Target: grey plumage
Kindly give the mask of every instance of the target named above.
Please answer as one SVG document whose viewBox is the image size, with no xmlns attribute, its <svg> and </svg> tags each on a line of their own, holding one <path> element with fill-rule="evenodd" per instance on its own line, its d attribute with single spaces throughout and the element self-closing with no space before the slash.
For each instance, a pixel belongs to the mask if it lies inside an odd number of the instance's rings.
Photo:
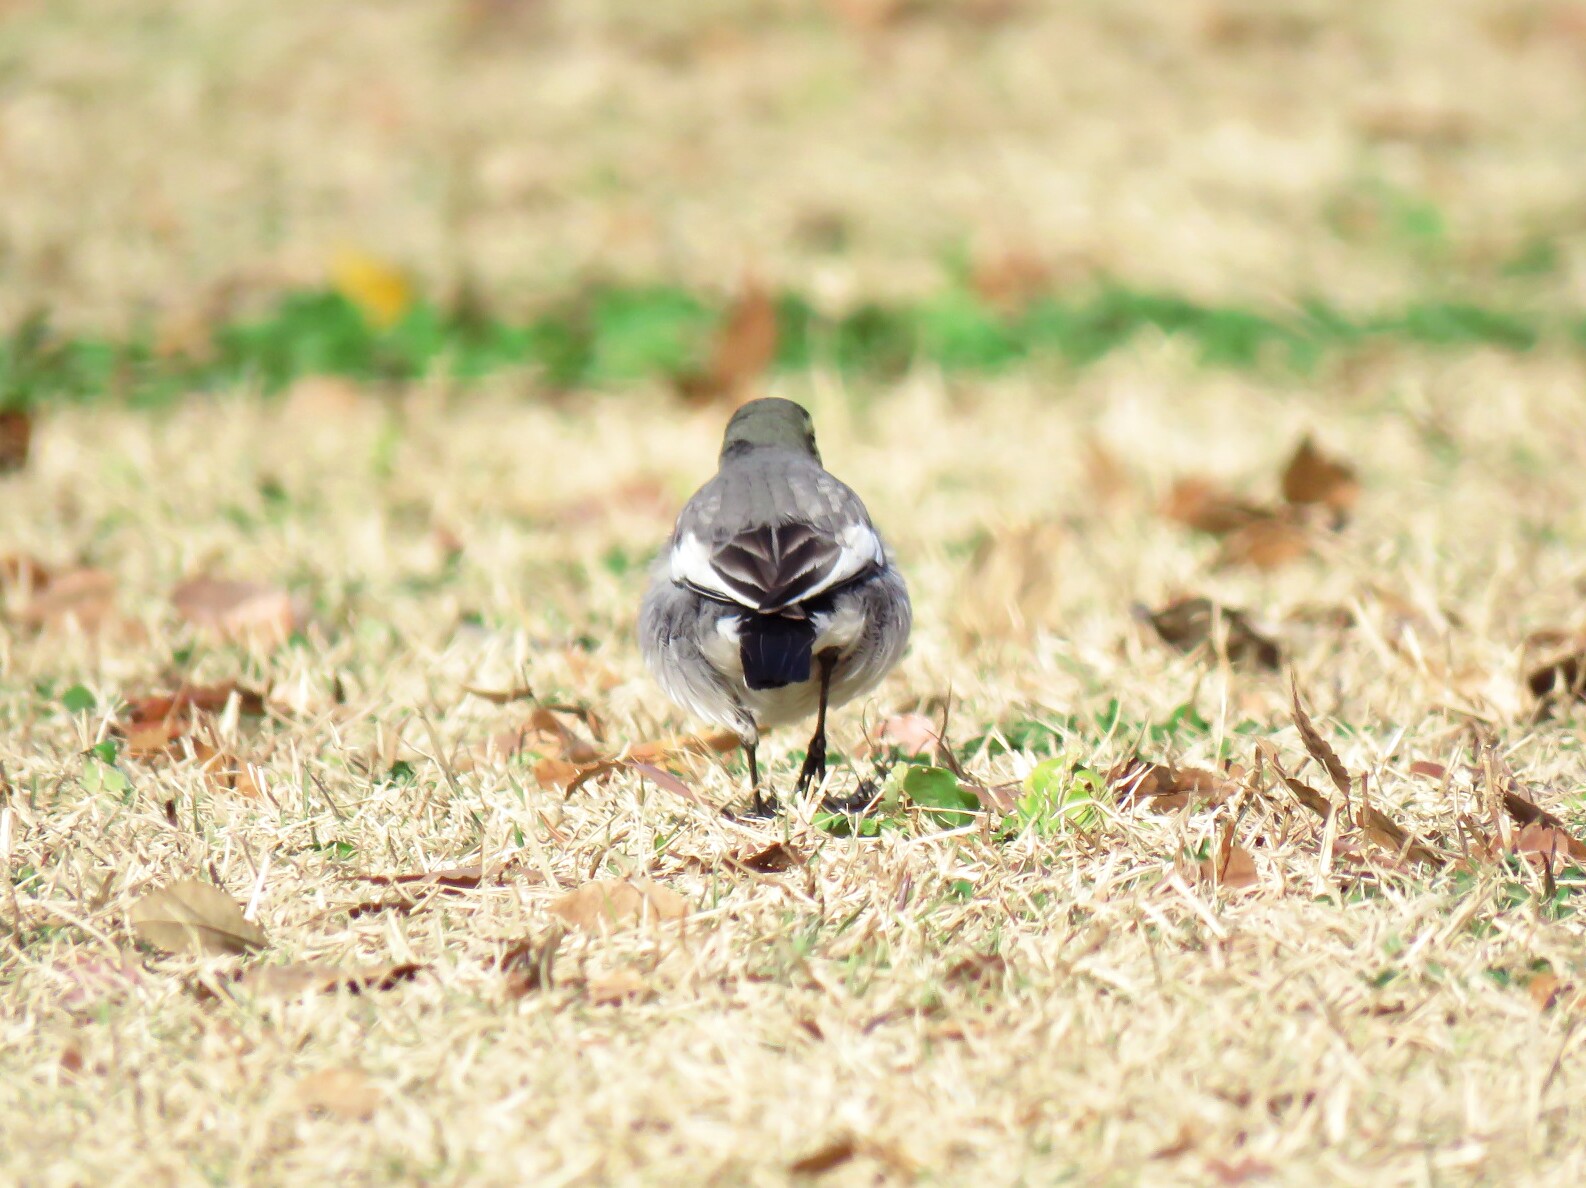
<svg viewBox="0 0 1586 1188">
<path fill-rule="evenodd" d="M 751 402 L 736 413 L 725 434 L 719 470 L 689 501 L 654 568 L 639 620 L 640 649 L 662 688 L 673 701 L 701 717 L 732 729 L 743 739 L 759 803 L 755 747 L 762 729 L 817 714 L 817 726 L 799 786 L 824 773 L 825 710 L 869 691 L 900 658 L 910 631 L 911 611 L 906 588 L 858 496 L 822 467 L 807 412 L 795 403 L 774 399 Z"/>
</svg>

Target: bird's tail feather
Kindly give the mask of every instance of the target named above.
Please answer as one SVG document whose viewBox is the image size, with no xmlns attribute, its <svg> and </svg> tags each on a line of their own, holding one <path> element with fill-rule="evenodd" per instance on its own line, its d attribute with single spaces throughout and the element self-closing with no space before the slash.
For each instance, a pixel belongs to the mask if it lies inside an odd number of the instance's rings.
<svg viewBox="0 0 1586 1188">
<path fill-rule="evenodd" d="M 740 633 L 740 657 L 746 684 L 750 690 L 773 689 L 810 680 L 815 627 L 807 618 L 794 619 L 775 615 L 751 615 L 744 618 Z"/>
</svg>

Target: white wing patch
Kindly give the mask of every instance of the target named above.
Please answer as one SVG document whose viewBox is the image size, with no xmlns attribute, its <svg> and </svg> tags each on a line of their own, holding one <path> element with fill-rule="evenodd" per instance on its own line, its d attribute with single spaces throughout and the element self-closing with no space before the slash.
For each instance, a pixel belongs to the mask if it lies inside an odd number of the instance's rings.
<svg viewBox="0 0 1586 1188">
<path fill-rule="evenodd" d="M 755 528 L 712 551 L 697 535 L 682 535 L 676 540 L 669 560 L 672 581 L 762 613 L 773 613 L 798 605 L 885 563 L 885 552 L 876 531 L 865 522 L 849 523 L 836 538 L 818 538 L 814 530 L 804 523 Z"/>
</svg>

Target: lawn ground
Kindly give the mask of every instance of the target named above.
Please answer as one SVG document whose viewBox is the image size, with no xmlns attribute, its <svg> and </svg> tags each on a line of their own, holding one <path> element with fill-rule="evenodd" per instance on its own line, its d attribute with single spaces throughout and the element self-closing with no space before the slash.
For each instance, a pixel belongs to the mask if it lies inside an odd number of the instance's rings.
<svg viewBox="0 0 1586 1188">
<path fill-rule="evenodd" d="M 1130 5 L 681 6 L 673 17 L 594 7 L 411 4 L 326 15 L 293 3 L 253 30 L 227 5 L 81 7 L 21 4 L 8 14 L 0 151 L 26 180 L 8 194 L 0 301 L 15 325 L 41 307 L 60 341 L 133 342 L 151 325 L 200 327 L 138 375 L 187 377 L 196 391 L 84 393 L 35 368 L 32 457 L 0 482 L 0 860 L 1 1179 L 30 1183 L 533 1183 L 1574 1182 L 1582 1171 L 1586 778 L 1580 703 L 1534 695 L 1527 677 L 1586 632 L 1586 439 L 1580 434 L 1580 27 L 1571 5 L 1386 5 L 1368 15 L 1208 6 L 1169 19 Z M 835 716 L 835 792 L 875 777 L 885 799 L 861 822 L 797 801 L 774 823 L 732 819 L 745 780 L 737 755 L 659 745 L 700 731 L 659 696 L 631 639 L 645 568 L 686 496 L 710 472 L 731 399 L 764 391 L 810 405 L 829 467 L 857 487 L 896 551 L 916 602 L 912 650 L 886 684 Z M 903 310 L 964 290 L 1012 320 L 1023 277 L 1068 301 L 1112 285 L 1290 322 L 1309 297 L 1363 315 L 1450 302 L 1528 319 L 1537 335 L 1341 335 L 1299 361 L 1282 350 L 1208 359 L 1201 333 L 1144 323 L 1091 356 L 1037 349 L 972 360 L 916 347 L 886 365 L 811 352 L 701 392 L 686 368 L 711 363 L 709 318 L 753 277 L 841 319 L 868 300 Z M 381 334 L 378 291 L 334 263 L 345 246 L 404 269 L 399 319 L 421 295 L 522 325 L 597 285 L 675 287 L 706 311 L 698 341 L 622 328 L 642 365 L 550 381 L 532 356 L 468 375 L 353 364 L 202 372 L 212 332 L 330 285 Z M 1181 651 L 1143 617 L 1186 596 L 1247 612 L 1280 662 L 1238 662 L 1229 619 Z M 1285 505 L 1280 476 L 1305 436 L 1354 472 L 1329 488 L 1337 508 Z M 1186 502 L 1186 477 L 1247 500 L 1229 533 Z M 788 729 L 764 748 L 773 785 L 788 790 L 805 740 Z M 209 922 L 201 941 L 159 924 L 176 898 Z M 452 153 L 479 194 L 438 187 Z M 1148 797 L 1130 760 L 1174 768 Z M 193 898 L 192 878 L 220 888 L 235 913 Z"/>
</svg>

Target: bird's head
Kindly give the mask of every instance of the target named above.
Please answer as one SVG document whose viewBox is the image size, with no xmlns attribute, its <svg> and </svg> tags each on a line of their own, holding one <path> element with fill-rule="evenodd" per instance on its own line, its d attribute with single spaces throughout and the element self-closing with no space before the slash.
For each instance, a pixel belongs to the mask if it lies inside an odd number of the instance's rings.
<svg viewBox="0 0 1586 1188">
<path fill-rule="evenodd" d="M 812 418 L 807 410 L 792 401 L 778 398 L 765 398 L 749 402 L 737 409 L 726 427 L 721 454 L 723 461 L 749 451 L 766 448 L 790 450 L 805 454 L 819 462 L 820 458 L 816 445 Z"/>
</svg>

